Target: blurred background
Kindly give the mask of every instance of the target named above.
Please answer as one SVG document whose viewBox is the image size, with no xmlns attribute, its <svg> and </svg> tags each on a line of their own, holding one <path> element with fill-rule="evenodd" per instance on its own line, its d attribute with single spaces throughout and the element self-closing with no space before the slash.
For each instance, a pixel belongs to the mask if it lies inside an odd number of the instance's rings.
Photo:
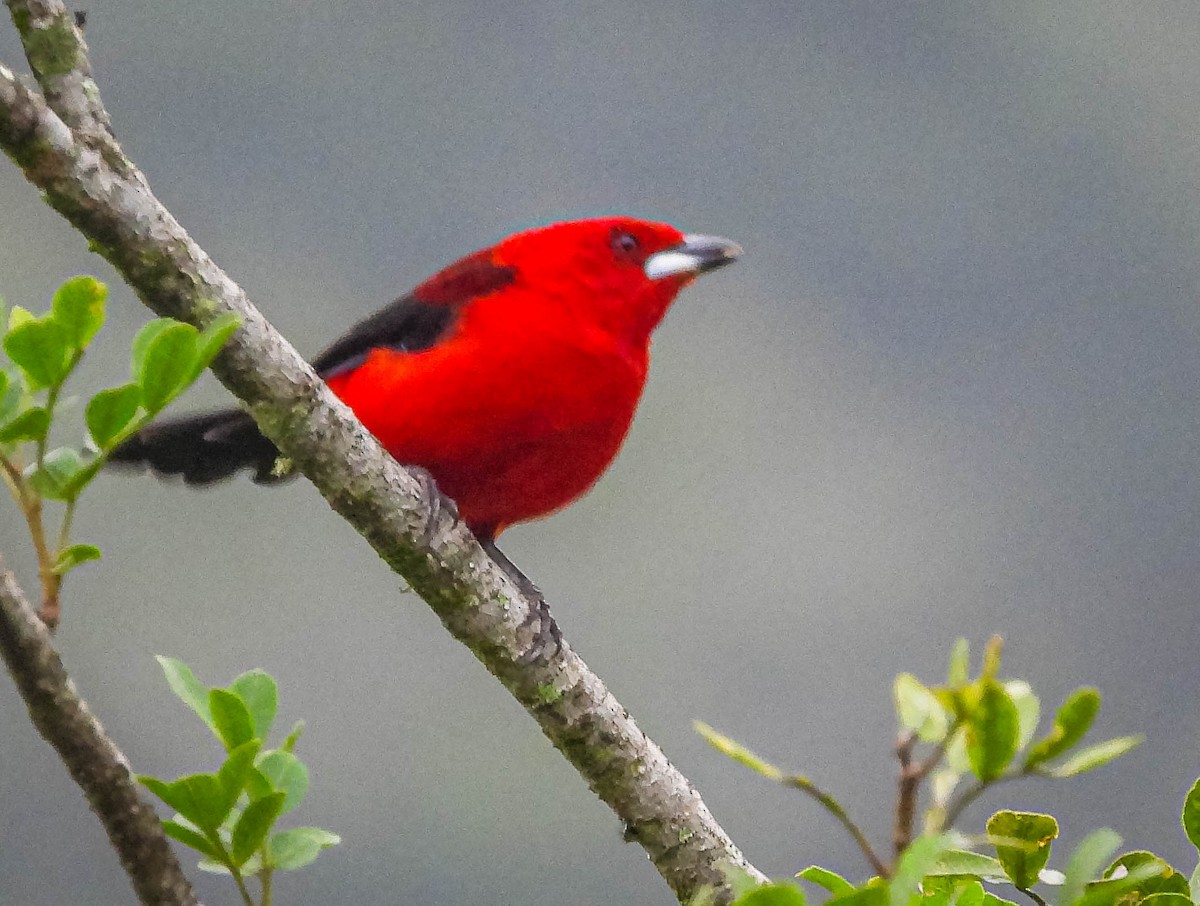
<svg viewBox="0 0 1200 906">
<path fill-rule="evenodd" d="M 902 669 L 936 683 L 955 637 L 1006 637 L 1006 674 L 1030 679 L 1050 712 L 1076 684 L 1096 683 L 1107 696 L 1094 738 L 1142 731 L 1149 742 L 1119 764 L 1066 784 L 1006 786 L 968 812 L 969 829 L 1000 805 L 1051 810 L 1063 821 L 1063 850 L 1100 823 L 1190 869 L 1194 858 L 1176 823 L 1184 792 L 1200 771 L 1197 442 L 1199 438 L 1200 6 L 1178 2 L 886 2 L 418 3 L 209 0 L 185 5 L 109 0 L 88 6 L 91 56 L 121 140 L 166 204 L 283 332 L 308 354 L 448 261 L 535 222 L 616 211 L 648 216 L 739 240 L 745 260 L 687 290 L 657 334 L 650 385 L 624 453 L 590 496 L 557 517 L 509 531 L 504 550 L 544 587 L 567 637 L 682 769 L 754 863 L 779 876 L 817 862 L 861 878 L 868 870 L 829 817 L 713 752 L 690 729 L 698 717 L 839 794 L 879 843 L 887 839 L 894 787 L 892 679 Z M 106 558 L 71 575 L 58 645 L 79 686 L 138 770 L 171 775 L 214 767 L 216 744 L 165 687 L 153 654 L 181 656 L 210 684 L 261 665 L 282 682 L 281 721 L 308 720 L 301 748 L 314 782 L 298 819 L 341 832 L 345 844 L 277 886 L 281 903 L 669 903 L 673 899 L 643 855 L 516 704 L 303 481 L 269 491 L 240 480 L 202 494 L 148 479 L 108 476 L 83 500 L 76 537 L 102 543 Z M 97 823 L 3 678 L 0 700 L 0 903 L 130 903 L 133 897 Z M 77 386 L 123 381 L 129 339 L 150 314 L 7 162 L 0 169 L 0 294 L 39 310 L 64 277 L 90 272 L 111 283 L 110 321 Z M 0 549 L 31 591 L 36 584 L 22 524 L 11 507 L 0 525 Z M 177 409 L 225 404 L 229 396 L 209 377 Z M 234 902 L 224 879 L 196 876 L 206 903 Z M 0 60 L 23 62 L 11 26 L 0 26 Z"/>
</svg>

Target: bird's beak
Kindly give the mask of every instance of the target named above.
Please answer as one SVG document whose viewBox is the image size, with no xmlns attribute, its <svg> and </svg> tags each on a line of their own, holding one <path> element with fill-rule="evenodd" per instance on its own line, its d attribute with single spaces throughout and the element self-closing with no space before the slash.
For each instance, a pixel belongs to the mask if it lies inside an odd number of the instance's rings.
<svg viewBox="0 0 1200 906">
<path fill-rule="evenodd" d="M 647 277 L 653 280 L 679 275 L 698 275 L 732 263 L 743 253 L 743 249 L 736 243 L 720 237 L 692 234 L 687 234 L 682 243 L 649 256 L 644 263 L 644 271 Z"/>
</svg>

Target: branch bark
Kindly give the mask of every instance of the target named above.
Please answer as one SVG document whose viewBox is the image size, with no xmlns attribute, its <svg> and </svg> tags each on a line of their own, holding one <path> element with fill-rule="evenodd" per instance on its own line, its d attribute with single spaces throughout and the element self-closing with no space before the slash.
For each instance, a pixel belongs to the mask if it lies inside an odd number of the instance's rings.
<svg viewBox="0 0 1200 906">
<path fill-rule="evenodd" d="M 0 67 L 0 145 L 55 208 L 88 239 L 91 248 L 109 260 L 151 310 L 201 327 L 225 311 L 238 314 L 244 322 L 212 367 L 218 377 L 243 403 L 264 432 L 392 568 L 429 604 L 453 636 L 468 647 L 538 722 L 540 728 L 625 824 L 627 838 L 640 843 L 681 902 L 710 887 L 720 903 L 729 900 L 728 869 L 762 879 L 717 823 L 693 787 L 637 725 L 599 679 L 565 642 L 558 651 L 539 653 L 532 613 L 536 606 L 488 556 L 448 507 L 439 506 L 429 485 L 399 466 L 247 299 L 245 293 L 209 258 L 151 192 L 147 181 L 117 145 L 91 75 L 82 38 L 58 0 L 7 0 L 46 98 L 23 85 L 10 70 Z M 84 74 L 75 79 L 39 62 L 23 18 L 53 23 L 57 38 L 71 38 L 70 51 L 58 53 Z"/>
<path fill-rule="evenodd" d="M 141 796 L 124 754 L 117 748 L 77 692 L 52 645 L 48 631 L 25 598 L 12 573 L 0 563 L 0 653 L 25 702 L 34 725 L 60 757 L 102 823 L 141 902 L 147 906 L 200 906 L 172 851 L 153 806 Z"/>
</svg>

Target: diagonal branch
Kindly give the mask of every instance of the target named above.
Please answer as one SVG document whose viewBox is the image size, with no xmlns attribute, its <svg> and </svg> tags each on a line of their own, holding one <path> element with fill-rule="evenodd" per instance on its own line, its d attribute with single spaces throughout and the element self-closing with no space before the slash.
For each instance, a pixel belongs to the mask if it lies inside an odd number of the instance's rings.
<svg viewBox="0 0 1200 906">
<path fill-rule="evenodd" d="M 24 597 L 13 576 L 0 561 L 0 653 L 17 686 L 38 731 L 54 747 L 100 819 L 142 903 L 148 906 L 200 906 L 172 851 L 153 807 L 140 796 L 126 759 L 93 716 L 68 677 L 44 625 Z"/>
<path fill-rule="evenodd" d="M 220 380 L 243 402 L 263 431 L 398 574 L 426 600 L 453 636 L 469 648 L 538 722 L 544 733 L 624 822 L 627 837 L 640 843 L 681 901 L 709 886 L 728 899 L 727 869 L 739 869 L 761 879 L 712 816 L 694 788 L 633 721 L 600 680 L 565 642 L 557 652 L 537 654 L 536 605 L 488 556 L 447 507 L 438 506 L 427 484 L 399 466 L 250 303 L 243 292 L 205 253 L 152 194 L 144 178 L 113 141 L 74 131 L 41 98 L 0 66 L 0 145 L 55 208 L 89 240 L 90 247 L 110 261 L 150 309 L 202 327 L 221 313 L 235 312 L 244 322 L 212 367 Z M 108 122 L 97 92 L 92 93 L 99 121 Z M 40 9 L 62 8 L 56 0 L 40 0 Z M 7 0 L 14 13 L 32 3 Z M 74 59 L 87 61 L 81 43 Z"/>
</svg>

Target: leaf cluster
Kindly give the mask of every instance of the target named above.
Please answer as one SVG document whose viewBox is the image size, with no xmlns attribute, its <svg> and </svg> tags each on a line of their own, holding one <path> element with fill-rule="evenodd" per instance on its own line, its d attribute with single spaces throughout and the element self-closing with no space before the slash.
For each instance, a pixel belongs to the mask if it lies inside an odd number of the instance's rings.
<svg viewBox="0 0 1200 906">
<path fill-rule="evenodd" d="M 215 772 L 189 774 L 170 781 L 142 774 L 137 779 L 176 813 L 162 823 L 167 834 L 202 855 L 201 869 L 233 875 L 245 902 L 250 902 L 243 879 L 257 875 L 264 888 L 264 903 L 268 901 L 272 873 L 299 869 L 315 860 L 322 850 L 341 842 L 337 835 L 315 826 L 276 830 L 277 821 L 300 805 L 309 790 L 309 771 L 294 752 L 304 724 L 297 723 L 277 748 L 266 747 L 278 710 L 278 690 L 275 680 L 261 669 L 240 674 L 228 687 L 206 687 L 185 663 L 170 657 L 157 658 L 173 692 L 206 724 L 225 750 L 224 761 Z"/>
<path fill-rule="evenodd" d="M 4 359 L 0 361 L 0 472 L 26 519 L 38 559 L 43 591 L 43 616 L 52 625 L 57 622 L 58 592 L 63 576 L 76 567 L 102 555 L 97 545 L 70 542 L 71 523 L 78 497 L 99 472 L 114 449 L 148 423 L 200 376 L 239 324 L 235 315 L 218 317 L 203 330 L 169 319 L 159 319 L 144 326 L 133 339 L 129 382 L 94 393 L 83 407 L 87 441 L 77 445 L 50 447 L 50 437 L 61 406 L 63 389 L 105 322 L 107 287 L 92 277 L 80 276 L 67 280 L 53 295 L 50 310 L 39 315 L 15 305 L 5 319 L 0 305 Z M 47 500 L 64 504 L 63 518 L 56 538 L 47 533 L 42 513 Z"/>
</svg>

